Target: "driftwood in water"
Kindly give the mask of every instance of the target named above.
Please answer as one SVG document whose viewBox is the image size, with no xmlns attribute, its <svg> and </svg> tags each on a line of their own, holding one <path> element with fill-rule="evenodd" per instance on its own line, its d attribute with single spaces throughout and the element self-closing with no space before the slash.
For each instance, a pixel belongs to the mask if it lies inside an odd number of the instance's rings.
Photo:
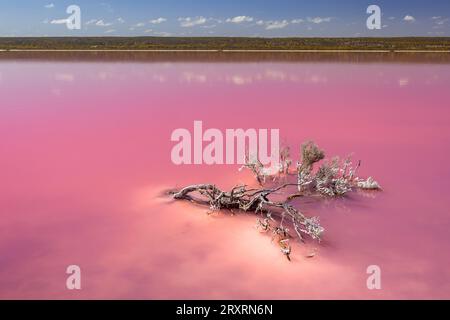
<svg viewBox="0 0 450 320">
<path fill-rule="evenodd" d="M 278 175 L 296 175 L 297 183 L 286 183 L 273 187 L 265 188 L 266 177 L 264 168 L 258 160 L 248 161 L 244 167 L 250 169 L 255 175 L 260 187 L 256 188 L 249 188 L 245 185 L 237 186 L 228 191 L 223 191 L 213 184 L 200 184 L 192 185 L 170 192 L 175 200 L 185 200 L 207 206 L 213 211 L 224 210 L 234 213 L 241 212 L 252 212 L 260 215 L 257 221 L 257 226 L 259 230 L 272 233 L 273 239 L 278 243 L 283 254 L 290 260 L 291 248 L 289 241 L 294 236 L 303 241 L 305 235 L 319 242 L 325 229 L 320 225 L 318 217 L 307 217 L 298 209 L 290 203 L 293 198 L 317 195 L 324 197 L 334 197 L 343 196 L 350 191 L 357 188 L 362 189 L 381 190 L 379 184 L 371 178 L 362 179 L 355 176 L 360 162 L 354 168 L 349 158 L 341 162 L 337 157 L 328 162 L 324 162 L 315 172 L 314 165 L 325 158 L 325 153 L 312 142 L 303 143 L 301 151 L 302 161 L 297 163 L 295 174 L 290 171 L 291 160 L 288 156 L 290 151 L 285 149 L 281 151 L 279 170 Z M 282 198 L 281 200 L 272 200 L 275 195 Z M 276 176 L 272 176 L 272 183 L 278 180 Z M 291 226 L 296 234 L 291 234 L 290 230 Z M 296 192 L 290 192 L 292 188 Z"/>
</svg>

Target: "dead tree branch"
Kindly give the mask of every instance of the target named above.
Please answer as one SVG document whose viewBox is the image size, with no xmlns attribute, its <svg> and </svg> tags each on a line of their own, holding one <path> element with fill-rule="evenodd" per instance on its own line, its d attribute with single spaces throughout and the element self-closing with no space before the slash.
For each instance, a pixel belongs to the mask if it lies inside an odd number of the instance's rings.
<svg viewBox="0 0 450 320">
<path fill-rule="evenodd" d="M 303 235 L 319 241 L 325 229 L 320 225 L 318 217 L 307 217 L 290 203 L 293 198 L 315 195 L 331 197 L 343 196 L 354 188 L 366 190 L 381 190 L 379 184 L 371 178 L 363 179 L 357 177 L 356 172 L 361 163 L 353 167 L 350 157 L 342 161 L 337 157 L 323 163 L 314 171 L 314 165 L 325 158 L 325 154 L 314 142 L 308 142 L 302 145 L 301 151 L 302 161 L 297 163 L 297 183 L 286 183 L 270 188 L 264 188 L 267 175 L 262 164 L 257 159 L 247 163 L 244 167 L 252 171 L 261 187 L 251 189 L 244 185 L 237 186 L 228 191 L 223 191 L 213 184 L 200 184 L 188 186 L 170 193 L 175 200 L 185 200 L 202 205 L 208 206 L 213 211 L 223 210 L 233 212 L 238 211 L 255 213 L 260 215 L 257 221 L 257 227 L 261 232 L 272 232 L 272 239 L 276 240 L 283 254 L 290 260 L 291 248 L 289 241 L 293 236 L 304 242 Z M 280 169 L 277 174 L 290 174 L 289 169 L 292 161 L 289 157 L 289 149 L 284 149 L 280 156 Z M 285 198 L 281 201 L 274 201 L 271 196 L 283 194 Z M 289 192 L 291 188 L 295 186 L 296 192 Z M 293 234 L 289 229 L 293 228 Z"/>
</svg>

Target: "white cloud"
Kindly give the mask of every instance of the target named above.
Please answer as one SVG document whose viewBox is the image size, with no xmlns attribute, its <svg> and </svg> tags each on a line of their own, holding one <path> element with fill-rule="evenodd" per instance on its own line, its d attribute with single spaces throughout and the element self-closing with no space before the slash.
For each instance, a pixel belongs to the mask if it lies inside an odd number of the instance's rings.
<svg viewBox="0 0 450 320">
<path fill-rule="evenodd" d="M 331 21 L 331 17 L 320 17 L 308 18 L 310 17 L 307 18 L 308 22 L 310 22 L 316 24 L 324 23 L 325 22 L 329 22 Z"/>
<path fill-rule="evenodd" d="M 280 29 L 284 28 L 289 25 L 289 22 L 286 20 L 282 20 L 284 21 L 268 21 L 265 29 L 268 30 Z"/>
<path fill-rule="evenodd" d="M 417 20 L 413 17 L 414 16 L 409 15 L 406 15 L 403 19 L 403 20 L 409 22 L 413 22 Z"/>
<path fill-rule="evenodd" d="M 172 33 L 166 32 L 154 32 L 155 35 L 163 37 L 168 37 L 173 35 Z"/>
<path fill-rule="evenodd" d="M 86 25 L 90 25 L 93 24 L 97 22 L 97 19 L 93 19 L 88 21 L 84 24 Z"/>
<path fill-rule="evenodd" d="M 226 22 L 235 23 L 237 24 L 245 22 L 251 22 L 255 19 L 253 17 L 247 16 L 237 16 L 235 17 L 226 19 Z"/>
<path fill-rule="evenodd" d="M 437 20 L 443 18 L 440 16 L 434 16 L 430 18 L 433 20 Z"/>
<path fill-rule="evenodd" d="M 207 29 L 211 29 L 216 27 L 218 25 L 214 24 L 212 25 L 208 25 L 202 26 L 202 28 Z"/>
<path fill-rule="evenodd" d="M 302 19 L 295 19 L 291 20 L 291 23 L 294 24 L 298 24 L 304 22 L 304 20 Z"/>
<path fill-rule="evenodd" d="M 98 20 L 95 24 L 96 26 L 103 27 L 111 26 L 113 24 L 111 23 L 107 23 L 103 21 L 105 20 Z"/>
<path fill-rule="evenodd" d="M 439 26 L 442 26 L 446 24 L 449 20 L 449 18 L 435 17 L 432 18 L 436 18 L 438 19 L 433 19 L 435 24 Z"/>
<path fill-rule="evenodd" d="M 115 29 L 108 29 L 110 30 L 106 30 L 105 33 L 112 33 L 116 31 Z"/>
<path fill-rule="evenodd" d="M 125 21 L 122 17 L 118 17 L 120 18 L 117 18 L 117 21 L 122 24 L 123 23 L 125 23 Z"/>
<path fill-rule="evenodd" d="M 132 26 L 135 27 L 144 27 L 145 25 L 145 23 L 143 22 L 138 22 L 140 23 L 136 23 L 136 24 Z"/>
<path fill-rule="evenodd" d="M 148 21 L 152 24 L 160 24 L 167 21 L 167 19 L 162 17 L 159 17 L 159 18 Z"/>
<path fill-rule="evenodd" d="M 255 23 L 258 25 L 264 25 L 264 21 L 262 20 L 260 20 Z"/>
<path fill-rule="evenodd" d="M 67 23 L 67 19 L 55 19 L 50 22 L 52 24 L 65 24 Z"/>
<path fill-rule="evenodd" d="M 198 17 L 193 18 L 189 17 L 183 18 L 178 18 L 178 20 L 180 23 L 181 27 L 193 27 L 197 25 L 201 25 L 206 23 L 207 21 L 208 20 L 204 17 L 200 16 Z"/>
<path fill-rule="evenodd" d="M 54 8 L 56 6 L 52 3 L 45 5 L 44 7 L 48 9 Z"/>
<path fill-rule="evenodd" d="M 150 29 L 148 29 L 143 32 L 145 33 L 150 33 L 154 30 Z"/>
</svg>

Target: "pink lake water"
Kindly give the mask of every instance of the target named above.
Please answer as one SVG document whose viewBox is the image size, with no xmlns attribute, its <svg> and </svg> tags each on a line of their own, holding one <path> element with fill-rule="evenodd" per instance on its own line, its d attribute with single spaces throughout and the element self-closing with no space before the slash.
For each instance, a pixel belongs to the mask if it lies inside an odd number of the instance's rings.
<svg viewBox="0 0 450 320">
<path fill-rule="evenodd" d="M 450 298 L 450 148 L 450 64 L 431 61 L 296 61 L 271 59 L 262 61 L 164 61 L 45 59 L 0 59 L 0 298 L 75 299 L 156 299 L 163 298 L 196 299 L 244 298 L 255 299 L 413 299 Z M 295 204 L 308 216 L 319 216 L 326 230 L 322 244 L 294 245 L 291 263 L 284 258 L 270 237 L 255 230 L 255 216 L 206 215 L 206 209 L 171 200 L 161 195 L 165 189 L 196 183 L 213 182 L 226 190 L 240 182 L 250 183 L 252 179 L 248 173 L 238 171 L 238 166 L 175 166 L 170 159 L 172 130 L 179 128 L 192 129 L 194 120 L 202 120 L 205 128 L 279 128 L 282 139 L 293 148 L 295 159 L 300 143 L 311 138 L 327 151 L 328 156 L 353 154 L 354 159 L 362 159 L 361 176 L 374 176 L 384 189 L 382 193 L 352 194 L 348 198 L 331 201 L 298 200 Z M 82 273 L 82 290 L 66 290 L 66 267 L 74 264 L 80 266 Z M 367 290 L 368 265 L 378 265 L 381 269 L 382 290 Z M 318 252 L 314 258 L 305 257 L 314 248 Z"/>
</svg>

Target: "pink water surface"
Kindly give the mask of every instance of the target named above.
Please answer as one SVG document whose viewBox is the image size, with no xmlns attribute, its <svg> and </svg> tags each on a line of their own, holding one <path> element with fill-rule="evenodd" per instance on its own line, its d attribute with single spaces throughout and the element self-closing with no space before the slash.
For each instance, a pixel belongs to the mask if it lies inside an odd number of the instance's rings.
<svg viewBox="0 0 450 320">
<path fill-rule="evenodd" d="M 276 62 L 93 62 L 0 60 L 0 298 L 184 298 L 260 298 L 311 299 L 450 298 L 450 166 L 450 64 L 406 63 Z M 308 215 L 318 215 L 326 229 L 322 244 L 295 245 L 291 263 L 285 259 L 267 235 L 257 233 L 254 216 L 206 215 L 206 209 L 160 196 L 168 188 L 203 182 L 213 182 L 224 188 L 251 181 L 250 175 L 237 170 L 238 166 L 174 166 L 170 160 L 171 132 L 177 128 L 192 128 L 194 120 L 202 120 L 205 128 L 279 128 L 283 139 L 296 151 L 303 140 L 313 139 L 332 156 L 353 154 L 362 161 L 361 176 L 373 175 L 385 189 L 381 193 L 352 194 L 348 198 L 334 201 L 297 200 L 296 204 Z M 66 266 L 78 264 L 82 271 L 82 291 L 66 290 Z M 377 264 L 382 269 L 382 290 L 367 290 L 366 267 Z M 313 259 L 305 257 L 315 247 L 318 254 Z"/>
</svg>

